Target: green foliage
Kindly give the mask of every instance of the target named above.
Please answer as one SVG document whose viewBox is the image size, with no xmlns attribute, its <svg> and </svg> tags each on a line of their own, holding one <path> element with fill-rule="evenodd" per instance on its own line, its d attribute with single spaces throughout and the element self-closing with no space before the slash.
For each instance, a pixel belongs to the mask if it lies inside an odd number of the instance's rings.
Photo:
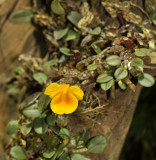
<svg viewBox="0 0 156 160">
<path fill-rule="evenodd" d="M 87 69 L 90 70 L 96 70 L 97 69 L 97 65 L 95 64 L 91 64 L 87 66 Z"/>
<path fill-rule="evenodd" d="M 99 35 L 101 32 L 101 27 L 96 27 L 96 28 L 88 32 L 91 34 L 94 35 Z"/>
<path fill-rule="evenodd" d="M 55 153 L 55 151 L 51 151 L 49 152 L 44 152 L 43 155 L 44 158 L 48 158 L 48 159 L 52 158 Z"/>
<path fill-rule="evenodd" d="M 47 75 L 46 74 L 42 72 L 37 72 L 39 73 L 34 73 L 33 76 L 34 80 L 35 80 L 39 83 L 41 84 L 46 82 L 47 80 Z"/>
<path fill-rule="evenodd" d="M 30 124 L 22 125 L 20 129 L 21 129 L 21 133 L 24 135 L 25 135 L 29 134 L 32 128 L 33 124 L 32 123 L 28 123 Z"/>
<path fill-rule="evenodd" d="M 34 15 L 33 14 L 31 11 L 21 10 L 22 11 L 18 11 L 16 12 L 11 14 L 10 19 L 12 22 L 17 23 L 21 23 L 30 22 L 32 19 Z"/>
<path fill-rule="evenodd" d="M 120 67 L 121 68 L 119 68 L 115 71 L 114 75 L 117 80 L 121 80 L 127 77 L 128 75 L 128 74 L 127 70 L 124 69 Z"/>
<path fill-rule="evenodd" d="M 97 78 L 96 82 L 100 83 L 104 83 L 109 81 L 113 79 L 113 78 L 109 72 L 105 72 L 105 73 L 99 75 Z"/>
<path fill-rule="evenodd" d="M 109 90 L 113 85 L 114 83 L 114 79 L 112 79 L 104 83 L 102 83 L 100 84 L 101 88 L 105 91 Z"/>
<path fill-rule="evenodd" d="M 54 36 L 56 40 L 59 40 L 63 38 L 67 33 L 69 29 L 68 26 L 67 28 L 56 30 L 54 32 Z"/>
<path fill-rule="evenodd" d="M 79 34 L 76 32 L 70 29 L 65 36 L 64 39 L 66 41 L 74 40 L 74 39 L 78 38 Z"/>
<path fill-rule="evenodd" d="M 133 67 L 142 67 L 144 64 L 143 60 L 139 58 L 135 58 L 134 60 L 131 60 L 133 61 L 129 64 Z"/>
<path fill-rule="evenodd" d="M 148 55 L 150 52 L 150 50 L 146 48 L 140 48 L 135 50 L 135 55 L 139 57 L 143 57 Z"/>
<path fill-rule="evenodd" d="M 11 156 L 17 160 L 25 160 L 27 158 L 26 155 L 26 151 L 20 146 L 16 146 L 12 147 L 10 152 Z"/>
<path fill-rule="evenodd" d="M 71 49 L 65 48 L 60 48 L 60 52 L 67 56 L 70 56 L 71 55 L 70 50 Z"/>
<path fill-rule="evenodd" d="M 86 160 L 88 159 L 83 156 L 84 155 L 78 154 L 72 154 L 71 156 L 71 160 Z"/>
<path fill-rule="evenodd" d="M 88 152 L 93 153 L 98 153 L 102 152 L 105 147 L 107 146 L 108 142 L 107 138 L 103 136 L 97 136 L 93 138 L 93 140 L 92 138 L 88 144 Z"/>
<path fill-rule="evenodd" d="M 43 66 L 45 67 L 57 65 L 59 61 L 58 59 L 51 59 L 53 60 L 48 60 L 50 61 L 45 62 Z"/>
<path fill-rule="evenodd" d="M 60 137 L 64 139 L 70 139 L 70 131 L 69 130 L 65 128 L 61 128 L 59 134 Z"/>
<path fill-rule="evenodd" d="M 121 64 L 121 60 L 119 56 L 115 55 L 110 55 L 112 56 L 108 56 L 106 59 L 107 64 L 111 66 L 119 66 Z"/>
<path fill-rule="evenodd" d="M 12 120 L 7 124 L 6 128 L 6 132 L 11 135 L 11 134 L 15 134 L 17 130 L 18 126 L 18 120 Z"/>
<path fill-rule="evenodd" d="M 58 15 L 60 15 L 65 14 L 65 10 L 64 9 L 61 5 L 59 1 L 60 0 L 53 0 L 51 4 L 51 8 L 52 12 Z"/>
</svg>

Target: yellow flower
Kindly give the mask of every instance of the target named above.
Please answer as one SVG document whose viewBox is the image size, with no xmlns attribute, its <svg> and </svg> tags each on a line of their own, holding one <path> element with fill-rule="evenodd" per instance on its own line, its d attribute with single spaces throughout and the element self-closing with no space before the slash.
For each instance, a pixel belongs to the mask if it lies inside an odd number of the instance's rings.
<svg viewBox="0 0 156 160">
<path fill-rule="evenodd" d="M 62 84 L 60 85 L 56 83 L 51 83 L 46 89 L 44 93 L 44 94 L 49 96 L 52 100 L 50 106 L 53 112 L 57 114 L 69 114 L 73 112 L 77 109 L 78 105 L 78 100 L 82 100 L 83 98 L 84 92 L 77 86 L 69 86 L 69 84 Z"/>
</svg>

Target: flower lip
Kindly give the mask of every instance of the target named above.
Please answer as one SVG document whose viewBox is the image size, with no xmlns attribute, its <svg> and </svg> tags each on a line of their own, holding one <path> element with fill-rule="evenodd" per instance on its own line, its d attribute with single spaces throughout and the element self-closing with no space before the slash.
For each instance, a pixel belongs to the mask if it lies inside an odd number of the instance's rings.
<svg viewBox="0 0 156 160">
<path fill-rule="evenodd" d="M 73 112 L 77 109 L 78 105 L 78 100 L 82 100 L 84 95 L 84 93 L 79 87 L 75 85 L 76 86 L 69 86 L 69 84 L 60 84 L 60 85 L 56 83 L 53 83 L 47 87 L 44 93 L 44 94 L 49 96 L 52 100 L 50 104 L 50 106 L 53 112 L 57 114 L 69 114 Z"/>
</svg>

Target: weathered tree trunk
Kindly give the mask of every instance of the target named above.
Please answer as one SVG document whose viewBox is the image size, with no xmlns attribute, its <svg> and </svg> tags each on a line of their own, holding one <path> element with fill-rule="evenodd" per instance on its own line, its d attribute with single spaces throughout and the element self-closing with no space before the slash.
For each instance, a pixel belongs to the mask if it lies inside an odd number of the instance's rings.
<svg viewBox="0 0 156 160">
<path fill-rule="evenodd" d="M 10 75 L 10 72 L 15 65 L 17 61 L 19 54 L 23 53 L 33 55 L 40 55 L 40 45 L 42 41 L 41 36 L 36 40 L 35 32 L 35 28 L 31 23 L 23 24 L 15 24 L 10 22 L 8 18 L 12 12 L 17 10 L 24 9 L 29 5 L 29 0 L 6 0 L 0 7 L 0 65 L 1 63 L 0 70 L 1 74 L 0 85 L 2 88 L 0 94 L 0 104 L 2 101 L 2 105 L 0 111 L 0 127 L 1 132 L 0 137 L 0 157 L 3 157 L 3 149 L 2 145 L 4 145 L 5 129 L 4 129 L 7 122 L 14 116 L 16 116 L 16 114 L 12 116 L 12 111 L 16 112 L 15 111 L 15 106 L 12 106 L 13 102 L 7 98 L 4 93 L 5 88 L 5 84 L 8 79 Z M 141 89 L 142 88 L 138 85 L 136 89 L 135 93 L 129 89 L 123 92 L 124 91 L 117 90 L 115 94 L 116 95 L 115 99 L 110 99 L 110 104 L 107 109 L 107 113 L 105 113 L 101 116 L 102 118 L 97 119 L 97 124 L 92 131 L 93 135 L 99 135 L 104 134 L 109 139 L 109 143 L 103 153 L 96 155 L 91 154 L 87 156 L 94 160 L 117 160 L 119 156 L 121 150 L 126 136 L 133 117 L 133 116 L 138 99 Z M 156 76 L 156 56 L 151 54 L 152 61 L 148 59 L 146 64 L 150 64 L 152 67 L 147 68 L 148 72 Z M 74 126 L 72 126 L 74 131 Z"/>
</svg>

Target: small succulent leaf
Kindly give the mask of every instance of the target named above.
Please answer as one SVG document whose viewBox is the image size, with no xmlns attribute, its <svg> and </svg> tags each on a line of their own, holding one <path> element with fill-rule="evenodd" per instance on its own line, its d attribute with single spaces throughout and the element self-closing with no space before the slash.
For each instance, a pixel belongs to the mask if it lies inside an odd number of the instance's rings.
<svg viewBox="0 0 156 160">
<path fill-rule="evenodd" d="M 97 65 L 95 64 L 91 64 L 87 66 L 87 70 L 96 70 L 97 69 Z"/>
<path fill-rule="evenodd" d="M 35 80 L 39 83 L 41 84 L 46 82 L 47 80 L 48 79 L 46 74 L 42 72 L 37 72 L 39 73 L 34 73 L 33 76 L 34 80 Z"/>
<path fill-rule="evenodd" d="M 116 69 L 115 73 L 114 74 L 114 75 L 117 80 L 121 80 L 127 77 L 128 73 L 127 70 L 124 69 L 120 67 L 121 68 Z"/>
<path fill-rule="evenodd" d="M 70 131 L 69 130 L 65 128 L 61 128 L 59 134 L 61 138 L 65 139 L 69 139 L 70 137 Z"/>
<path fill-rule="evenodd" d="M 59 59 L 54 59 L 50 60 L 44 63 L 43 66 L 45 67 L 52 66 L 56 65 L 55 66 L 59 63 Z"/>
<path fill-rule="evenodd" d="M 60 48 L 60 52 L 67 56 L 71 56 L 70 49 L 66 48 Z"/>
<path fill-rule="evenodd" d="M 55 153 L 55 151 L 51 151 L 49 152 L 44 152 L 43 155 L 44 158 L 48 158 L 49 159 L 53 157 Z"/>
<path fill-rule="evenodd" d="M 81 14 L 75 11 L 71 11 L 67 16 L 67 18 L 70 22 L 76 26 L 78 26 L 78 23 L 82 17 Z"/>
<path fill-rule="evenodd" d="M 11 14 L 10 19 L 12 22 L 17 23 L 23 23 L 30 22 L 32 19 L 34 15 L 33 14 L 31 11 L 21 10 L 22 11 L 18 11 Z"/>
<path fill-rule="evenodd" d="M 43 93 L 42 93 L 39 98 L 38 103 L 38 110 L 41 112 L 46 109 L 51 100 L 49 97 L 50 96 L 48 96 Z"/>
<path fill-rule="evenodd" d="M 115 55 L 112 55 L 106 58 L 106 60 L 107 64 L 111 66 L 119 66 L 121 64 L 121 60 L 119 56 Z"/>
<path fill-rule="evenodd" d="M 56 118 L 54 114 L 52 114 L 47 117 L 47 121 L 48 125 L 52 126 L 52 124 L 53 126 L 56 120 Z"/>
<path fill-rule="evenodd" d="M 140 84 L 145 87 L 150 87 L 154 85 L 155 81 L 154 77 L 149 74 L 145 73 L 141 74 L 138 78 L 138 80 L 139 84 Z"/>
<path fill-rule="evenodd" d="M 100 84 L 101 88 L 105 91 L 109 90 L 113 85 L 114 83 L 114 79 L 112 79 L 104 83 L 102 83 Z"/>
<path fill-rule="evenodd" d="M 54 36 L 56 40 L 59 40 L 63 38 L 67 33 L 69 29 L 70 28 L 66 28 L 62 29 L 56 30 L 54 32 Z"/>
<path fill-rule="evenodd" d="M 46 133 L 47 129 L 48 131 L 48 125 L 46 123 L 44 118 L 38 118 L 40 117 L 34 119 L 36 120 L 33 121 L 33 125 L 35 132 L 39 134 L 43 134 Z"/>
<path fill-rule="evenodd" d="M 122 80 L 118 81 L 118 86 L 123 90 L 125 90 L 127 87 L 127 85 L 123 82 L 121 81 Z"/>
<path fill-rule="evenodd" d="M 107 146 L 108 142 L 107 138 L 104 136 L 97 136 L 93 138 L 89 141 L 88 146 L 88 152 L 93 153 L 99 153 L 103 151 L 106 146 Z"/>
<path fill-rule="evenodd" d="M 80 154 L 72 154 L 71 156 L 71 160 L 87 160 L 87 158 Z"/>
<path fill-rule="evenodd" d="M 142 67 L 144 64 L 143 60 L 139 58 L 135 58 L 130 64 L 130 66 L 135 67 Z"/>
<path fill-rule="evenodd" d="M 35 118 L 40 116 L 41 114 L 38 109 L 38 107 L 37 103 L 34 103 L 29 105 L 23 109 L 23 115 L 24 115 L 29 118 Z"/>
<path fill-rule="evenodd" d="M 59 1 L 60 0 L 53 0 L 51 4 L 51 8 L 52 12 L 58 15 L 62 15 L 65 14 L 65 10 L 64 9 L 61 5 Z"/>
<path fill-rule="evenodd" d="M 113 79 L 113 78 L 109 72 L 104 72 L 106 73 L 101 74 L 97 77 L 96 82 L 100 83 L 104 83 L 109 81 Z"/>
<path fill-rule="evenodd" d="M 135 51 L 135 55 L 139 57 L 143 57 L 148 55 L 150 52 L 150 50 L 146 48 L 139 48 L 141 49 L 136 49 Z"/>
<path fill-rule="evenodd" d="M 32 128 L 33 124 L 32 123 L 28 123 L 30 124 L 22 125 L 20 129 L 21 129 L 22 134 L 25 135 L 29 134 Z"/>
<path fill-rule="evenodd" d="M 17 130 L 18 126 L 18 120 L 12 120 L 7 124 L 6 129 L 7 134 L 12 135 L 10 134 L 15 134 Z"/>
<path fill-rule="evenodd" d="M 17 160 L 24 160 L 28 157 L 26 157 L 26 153 L 25 149 L 20 146 L 15 146 L 13 147 L 12 147 L 10 151 L 10 155 Z"/>
<path fill-rule="evenodd" d="M 67 41 L 73 40 L 77 38 L 79 35 L 78 33 L 72 30 L 69 30 L 67 34 L 65 35 L 64 40 Z"/>
<path fill-rule="evenodd" d="M 93 35 L 99 35 L 101 32 L 101 27 L 96 27 L 96 28 L 88 32 L 89 33 Z"/>
</svg>

